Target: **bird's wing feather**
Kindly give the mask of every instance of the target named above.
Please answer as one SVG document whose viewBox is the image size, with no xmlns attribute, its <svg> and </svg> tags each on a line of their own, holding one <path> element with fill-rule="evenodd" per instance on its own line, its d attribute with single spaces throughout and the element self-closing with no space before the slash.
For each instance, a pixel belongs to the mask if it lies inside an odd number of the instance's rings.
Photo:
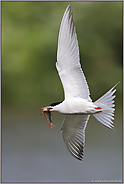
<svg viewBox="0 0 124 184">
<path fill-rule="evenodd" d="M 68 149 L 73 156 L 80 160 L 84 159 L 83 158 L 83 156 L 85 141 L 85 129 L 90 115 L 66 115 L 65 119 L 62 125 L 62 129 L 61 127 L 63 138 Z"/>
<path fill-rule="evenodd" d="M 81 68 L 79 56 L 79 49 L 78 44 L 77 37 L 73 21 L 73 15 L 71 12 L 71 6 L 70 3 L 64 13 L 60 28 L 58 42 L 57 58 L 56 67 L 58 71 L 60 78 L 64 88 L 65 95 L 65 99 L 68 98 L 78 97 L 87 99 L 87 100 L 91 101 L 89 89 L 87 84 L 86 79 L 83 72 Z"/>
</svg>

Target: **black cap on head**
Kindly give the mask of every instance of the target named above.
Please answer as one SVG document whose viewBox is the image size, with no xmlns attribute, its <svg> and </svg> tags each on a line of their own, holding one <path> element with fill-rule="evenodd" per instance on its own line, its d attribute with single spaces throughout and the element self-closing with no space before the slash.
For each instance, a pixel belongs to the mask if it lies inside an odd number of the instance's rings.
<svg viewBox="0 0 124 184">
<path fill-rule="evenodd" d="M 55 106 L 61 103 L 63 101 L 59 102 L 55 102 L 49 105 L 50 106 Z"/>
</svg>

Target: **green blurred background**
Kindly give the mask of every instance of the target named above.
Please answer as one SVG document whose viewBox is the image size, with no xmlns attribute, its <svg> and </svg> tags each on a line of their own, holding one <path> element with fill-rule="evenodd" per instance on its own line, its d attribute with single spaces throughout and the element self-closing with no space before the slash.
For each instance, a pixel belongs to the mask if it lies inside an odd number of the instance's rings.
<svg viewBox="0 0 124 184">
<path fill-rule="evenodd" d="M 90 88 L 91 96 L 94 101 L 100 97 L 119 81 L 121 82 L 117 87 L 115 102 L 116 106 L 114 125 L 117 131 L 112 131 L 104 126 L 91 116 L 86 129 L 86 141 L 84 159 L 80 164 L 75 158 L 73 158 L 67 150 L 60 134 L 60 129 L 64 116 L 57 113 L 53 113 L 53 121 L 56 126 L 51 129 L 43 116 L 39 116 L 38 109 L 54 102 L 63 100 L 64 96 L 63 89 L 55 65 L 56 59 L 59 28 L 63 14 L 69 2 L 40 2 L 42 1 L 17 2 L 1 1 L 2 45 L 2 114 L 2 182 L 40 182 L 44 181 L 61 182 L 89 182 L 97 180 L 112 180 L 122 181 L 122 88 L 123 84 L 122 77 L 122 49 L 123 44 L 122 31 L 122 12 L 123 2 L 112 1 L 98 2 L 71 2 L 75 26 L 79 43 L 81 63 L 83 70 Z"/>
<path fill-rule="evenodd" d="M 34 111 L 36 109 L 55 101 L 60 101 L 64 98 L 62 86 L 55 67 L 57 48 L 57 44 L 60 22 L 66 6 L 68 5 L 68 2 L 2 2 L 2 107 L 21 108 L 29 108 Z M 76 29 L 79 42 L 81 63 L 89 85 L 91 93 L 91 97 L 95 100 L 103 94 L 120 80 L 121 82 L 117 87 L 117 103 L 121 104 L 122 100 L 122 24 L 122 2 L 72 2 L 73 7 L 72 10 L 74 13 L 74 22 Z"/>
</svg>

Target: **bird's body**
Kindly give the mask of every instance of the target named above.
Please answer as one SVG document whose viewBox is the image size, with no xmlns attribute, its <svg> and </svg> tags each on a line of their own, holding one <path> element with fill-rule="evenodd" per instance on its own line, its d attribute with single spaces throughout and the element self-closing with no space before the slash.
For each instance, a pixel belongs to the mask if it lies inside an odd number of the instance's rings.
<svg viewBox="0 0 124 184">
<path fill-rule="evenodd" d="M 114 103 L 115 93 L 116 89 L 114 89 L 117 84 L 113 87 L 111 89 L 95 102 L 92 102 L 88 85 L 80 64 L 79 51 L 78 42 L 73 20 L 73 15 L 71 12 L 71 4 L 69 4 L 64 13 L 61 24 L 60 28 L 58 41 L 57 58 L 56 67 L 62 83 L 64 90 L 65 98 L 63 102 L 59 102 L 53 103 L 48 106 L 43 108 L 43 115 L 47 114 L 50 124 L 51 128 L 53 124 L 51 120 L 51 113 L 49 112 L 56 111 L 66 115 L 63 123 L 61 129 L 64 141 L 68 149 L 73 156 L 82 161 L 83 156 L 83 152 L 85 141 L 85 131 L 87 123 L 91 114 L 100 122 L 106 126 L 112 129 L 114 127 L 112 120 L 114 120 Z"/>
<path fill-rule="evenodd" d="M 64 100 L 63 102 L 53 107 L 54 108 L 50 111 L 56 111 L 58 112 L 66 115 L 66 114 L 70 115 L 68 114 L 92 114 L 98 112 L 98 110 L 94 108 L 97 108 L 96 104 L 95 106 L 93 102 L 89 102 L 85 99 L 81 98 L 72 98 L 70 99 Z M 76 103 L 76 107 L 75 105 Z"/>
</svg>

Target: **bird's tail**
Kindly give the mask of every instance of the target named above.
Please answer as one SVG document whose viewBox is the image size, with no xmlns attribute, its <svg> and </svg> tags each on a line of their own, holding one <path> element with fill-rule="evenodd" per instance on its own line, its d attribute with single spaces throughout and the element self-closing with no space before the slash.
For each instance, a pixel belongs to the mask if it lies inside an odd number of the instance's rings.
<svg viewBox="0 0 124 184">
<path fill-rule="evenodd" d="M 93 115 L 96 119 L 104 125 L 112 129 L 113 129 L 114 126 L 112 120 L 114 120 L 114 110 L 115 112 L 114 105 L 115 107 L 114 102 L 115 95 L 114 94 L 116 90 L 115 88 L 118 84 L 119 82 L 106 93 L 100 98 L 96 101 L 95 100 L 94 104 L 101 108 L 101 112 L 94 114 Z"/>
</svg>

